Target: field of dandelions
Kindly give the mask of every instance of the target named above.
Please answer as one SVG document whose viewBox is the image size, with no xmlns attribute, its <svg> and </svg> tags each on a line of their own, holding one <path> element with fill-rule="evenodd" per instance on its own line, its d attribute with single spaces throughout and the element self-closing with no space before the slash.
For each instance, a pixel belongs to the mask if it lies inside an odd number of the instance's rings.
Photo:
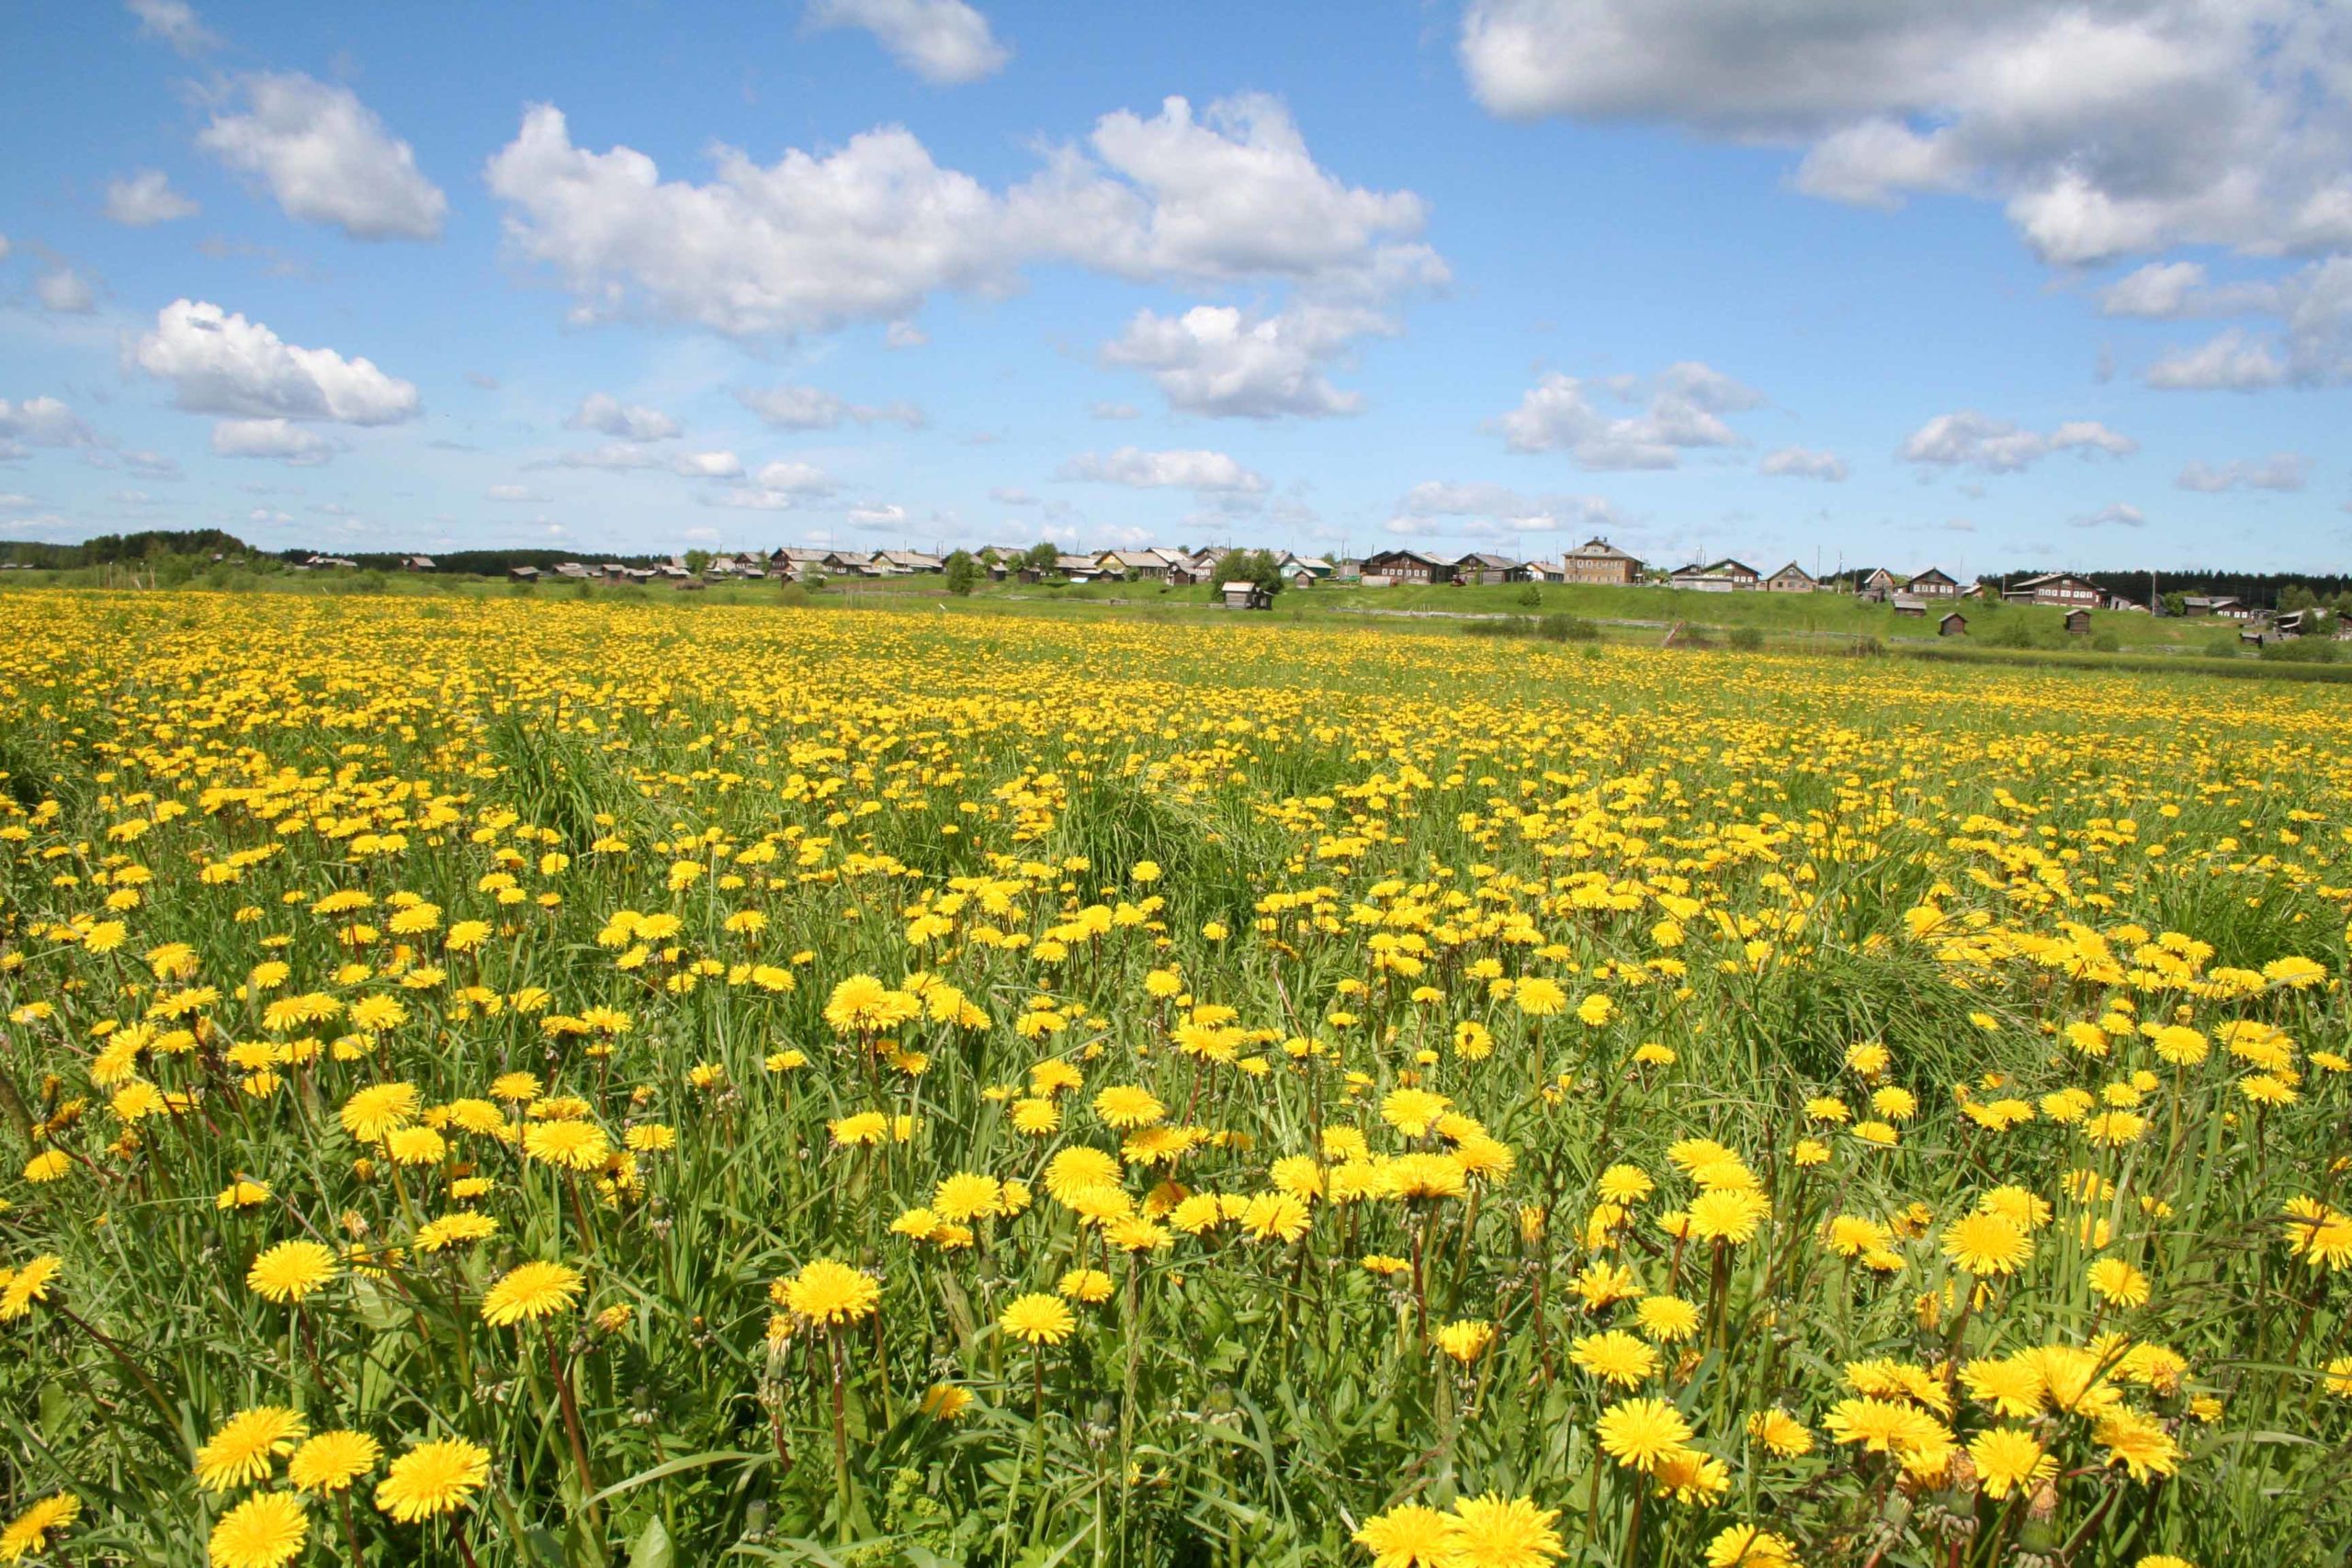
<svg viewBox="0 0 2352 1568">
<path fill-rule="evenodd" d="M 2118 1568 L 2343 1563 L 2352 1534 L 2352 1233 L 2345 978 L 2352 878 L 2352 728 L 2329 688 L 1733 654 L 1503 649 L 1450 635 L 687 605 L 17 592 L 0 609 L 0 1561 L 141 1564 L 1111 1564 L 1536 1568 L 1550 1563 Z"/>
</svg>

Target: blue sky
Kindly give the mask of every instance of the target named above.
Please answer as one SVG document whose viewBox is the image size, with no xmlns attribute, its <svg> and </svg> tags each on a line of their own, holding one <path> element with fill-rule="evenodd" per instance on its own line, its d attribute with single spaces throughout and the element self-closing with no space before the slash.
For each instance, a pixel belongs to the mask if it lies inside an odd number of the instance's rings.
<svg viewBox="0 0 2352 1568">
<path fill-rule="evenodd" d="M 941 0 L 358 7 L 136 2 L 17 6 L 6 25 L 0 236 L 0 537 L 220 525 L 265 547 L 671 549 L 781 545 L 1265 543 L 1361 554 L 1391 543 L 1542 557 L 1600 532 L 1663 564 L 1694 555 L 1987 571 L 2030 564 L 2342 570 L 2352 536 L 2352 15 L 2336 0 L 1949 6 L 1902 0 L 1492 0 L 1450 5 L 1041 6 Z"/>
</svg>

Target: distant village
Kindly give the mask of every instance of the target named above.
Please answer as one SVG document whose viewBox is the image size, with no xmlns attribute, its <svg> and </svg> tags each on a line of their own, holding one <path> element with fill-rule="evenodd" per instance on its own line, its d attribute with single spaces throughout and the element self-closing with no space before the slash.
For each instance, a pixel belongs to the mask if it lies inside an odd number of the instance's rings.
<svg viewBox="0 0 2352 1568">
<path fill-rule="evenodd" d="M 2069 572 L 2051 572 L 1964 582 L 1936 566 L 1905 574 L 1884 567 L 1857 567 L 1817 578 L 1792 560 L 1769 575 L 1734 558 L 1661 570 L 1597 536 L 1551 560 L 1523 560 L 1483 551 L 1451 557 L 1401 547 L 1334 559 L 1282 550 L 1179 549 L 1157 547 L 1069 554 L 1054 545 L 997 546 L 943 554 L 910 549 L 858 550 L 808 547 L 729 553 L 693 551 L 663 560 L 560 560 L 549 566 L 514 565 L 505 571 L 513 581 L 659 584 L 692 591 L 718 582 L 762 580 L 808 584 L 964 573 L 971 582 L 1071 583 L 1114 581 L 1216 588 L 1215 603 L 1234 609 L 1267 609 L 1280 589 L 1310 590 L 1326 583 L 1365 588 L 1524 583 L 1670 588 L 1701 592 L 1791 594 L 1836 593 L 1886 605 L 1895 616 L 1931 622 L 1940 637 L 1966 636 L 1970 609 L 1988 602 L 2059 609 L 2068 632 L 2087 633 L 2092 611 L 2205 618 L 2239 624 L 2241 640 L 2256 646 L 2329 630 L 2339 640 L 2352 640 L 2352 613 L 2329 615 L 2323 602 L 2312 609 L 2263 606 L 2226 593 L 2165 593 L 2143 602 Z M 350 569 L 362 563 L 345 557 L 297 553 L 288 563 L 296 570 Z M 394 557 L 401 570 L 446 570 L 431 556 Z"/>
</svg>

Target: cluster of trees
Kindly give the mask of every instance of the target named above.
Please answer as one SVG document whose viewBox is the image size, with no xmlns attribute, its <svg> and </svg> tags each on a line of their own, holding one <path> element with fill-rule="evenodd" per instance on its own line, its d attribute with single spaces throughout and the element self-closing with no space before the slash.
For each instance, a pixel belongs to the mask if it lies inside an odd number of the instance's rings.
<svg viewBox="0 0 2352 1568">
<path fill-rule="evenodd" d="M 133 562 L 146 563 L 174 557 L 242 558 L 253 554 L 248 546 L 237 537 L 216 528 L 187 530 L 151 530 L 121 535 L 101 535 L 75 546 L 28 541 L 0 541 L 0 560 L 46 570 L 67 570 Z"/>
</svg>

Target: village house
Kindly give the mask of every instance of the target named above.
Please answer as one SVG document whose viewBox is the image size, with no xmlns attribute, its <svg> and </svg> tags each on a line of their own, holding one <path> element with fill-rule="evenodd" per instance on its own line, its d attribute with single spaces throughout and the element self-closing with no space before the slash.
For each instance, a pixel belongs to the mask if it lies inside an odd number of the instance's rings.
<svg viewBox="0 0 2352 1568">
<path fill-rule="evenodd" d="M 539 569 L 532 566 L 524 565 L 509 568 L 507 575 L 512 579 L 517 581 L 528 583 L 537 581 L 540 575 Z"/>
<path fill-rule="evenodd" d="M 2078 607 L 2067 610 L 2064 617 L 2064 630 L 2071 635 L 2087 635 L 2091 628 L 2091 612 L 2088 608 Z"/>
<path fill-rule="evenodd" d="M 1567 581 L 1564 567 L 1559 563 L 1538 561 L 1522 562 L 1516 580 L 1534 583 L 1560 583 Z"/>
<path fill-rule="evenodd" d="M 1362 582 L 1366 587 L 1430 584 L 1449 581 L 1452 570 L 1448 564 L 1411 550 L 1392 549 L 1377 552 L 1362 561 Z"/>
<path fill-rule="evenodd" d="M 909 549 L 876 552 L 876 560 L 887 562 L 901 573 L 932 574 L 944 572 L 944 561 L 943 558 L 925 552 Z"/>
<path fill-rule="evenodd" d="M 1679 569 L 1671 574 L 1670 582 L 1672 587 L 1702 592 L 1756 591 L 1761 581 L 1760 575 L 1753 569 L 1735 559 L 1726 558 L 1703 566 L 1694 564 Z"/>
<path fill-rule="evenodd" d="M 1333 564 L 1328 560 L 1317 557 L 1295 557 L 1284 551 L 1281 563 L 1286 573 L 1294 570 L 1303 571 L 1318 581 L 1329 579 L 1333 573 Z"/>
<path fill-rule="evenodd" d="M 1221 585 L 1216 603 L 1227 610 L 1271 610 L 1272 602 L 1272 596 L 1263 587 L 1250 581 L 1229 581 Z"/>
<path fill-rule="evenodd" d="M 1581 584 L 1630 585 L 1641 581 L 1644 564 L 1636 558 L 1611 546 L 1605 537 L 1595 537 L 1566 553 L 1560 564 L 1562 581 Z"/>
<path fill-rule="evenodd" d="M 1928 606 L 1926 601 L 1905 592 L 1892 596 L 1891 604 L 1894 614 L 1898 617 L 1908 618 L 1924 618 L 1927 614 Z"/>
<path fill-rule="evenodd" d="M 2185 595 L 2182 601 L 2184 616 L 2192 617 L 2220 617 L 2245 619 L 2250 613 L 2248 607 L 2238 597 L 2228 595 Z"/>
<path fill-rule="evenodd" d="M 1957 610 L 1944 613 L 1938 624 L 1938 634 L 1939 637 L 1962 637 L 1967 635 L 1967 618 Z"/>
<path fill-rule="evenodd" d="M 1166 581 L 1172 563 L 1159 552 L 1150 550 L 1107 550 L 1093 557 L 1093 563 L 1100 575 L 1132 581 Z"/>
<path fill-rule="evenodd" d="M 420 555 L 401 557 L 400 564 L 403 571 L 419 572 L 428 572 L 435 570 L 435 564 L 432 557 Z"/>
<path fill-rule="evenodd" d="M 1939 569 L 1932 568 L 1913 576 L 1905 586 L 1906 592 L 1915 598 L 1956 599 L 1960 595 L 1961 584 Z"/>
<path fill-rule="evenodd" d="M 1054 568 L 1055 572 L 1072 582 L 1091 582 L 1104 575 L 1095 558 L 1065 554 L 1057 556 Z"/>
<path fill-rule="evenodd" d="M 1464 584 L 1498 584 L 1509 581 L 1517 563 L 1498 555 L 1474 552 L 1458 558 L 1451 564 L 1453 581 Z"/>
<path fill-rule="evenodd" d="M 1866 602 L 1884 603 L 1894 594 L 1896 585 L 1893 574 L 1883 568 L 1856 569 L 1851 575 L 1857 597 Z"/>
<path fill-rule="evenodd" d="M 2002 596 L 2006 602 L 2087 609 L 2102 604 L 2106 595 L 2095 583 L 2069 573 L 2048 573 L 2027 578 L 2005 586 Z"/>
<path fill-rule="evenodd" d="M 556 575 L 573 580 L 585 581 L 594 575 L 589 567 L 583 563 L 576 561 L 559 562 L 554 569 Z"/>
<path fill-rule="evenodd" d="M 1792 560 L 1765 580 L 1763 585 L 1767 592 L 1781 593 L 1810 593 L 1817 591 L 1819 582 Z"/>
</svg>

